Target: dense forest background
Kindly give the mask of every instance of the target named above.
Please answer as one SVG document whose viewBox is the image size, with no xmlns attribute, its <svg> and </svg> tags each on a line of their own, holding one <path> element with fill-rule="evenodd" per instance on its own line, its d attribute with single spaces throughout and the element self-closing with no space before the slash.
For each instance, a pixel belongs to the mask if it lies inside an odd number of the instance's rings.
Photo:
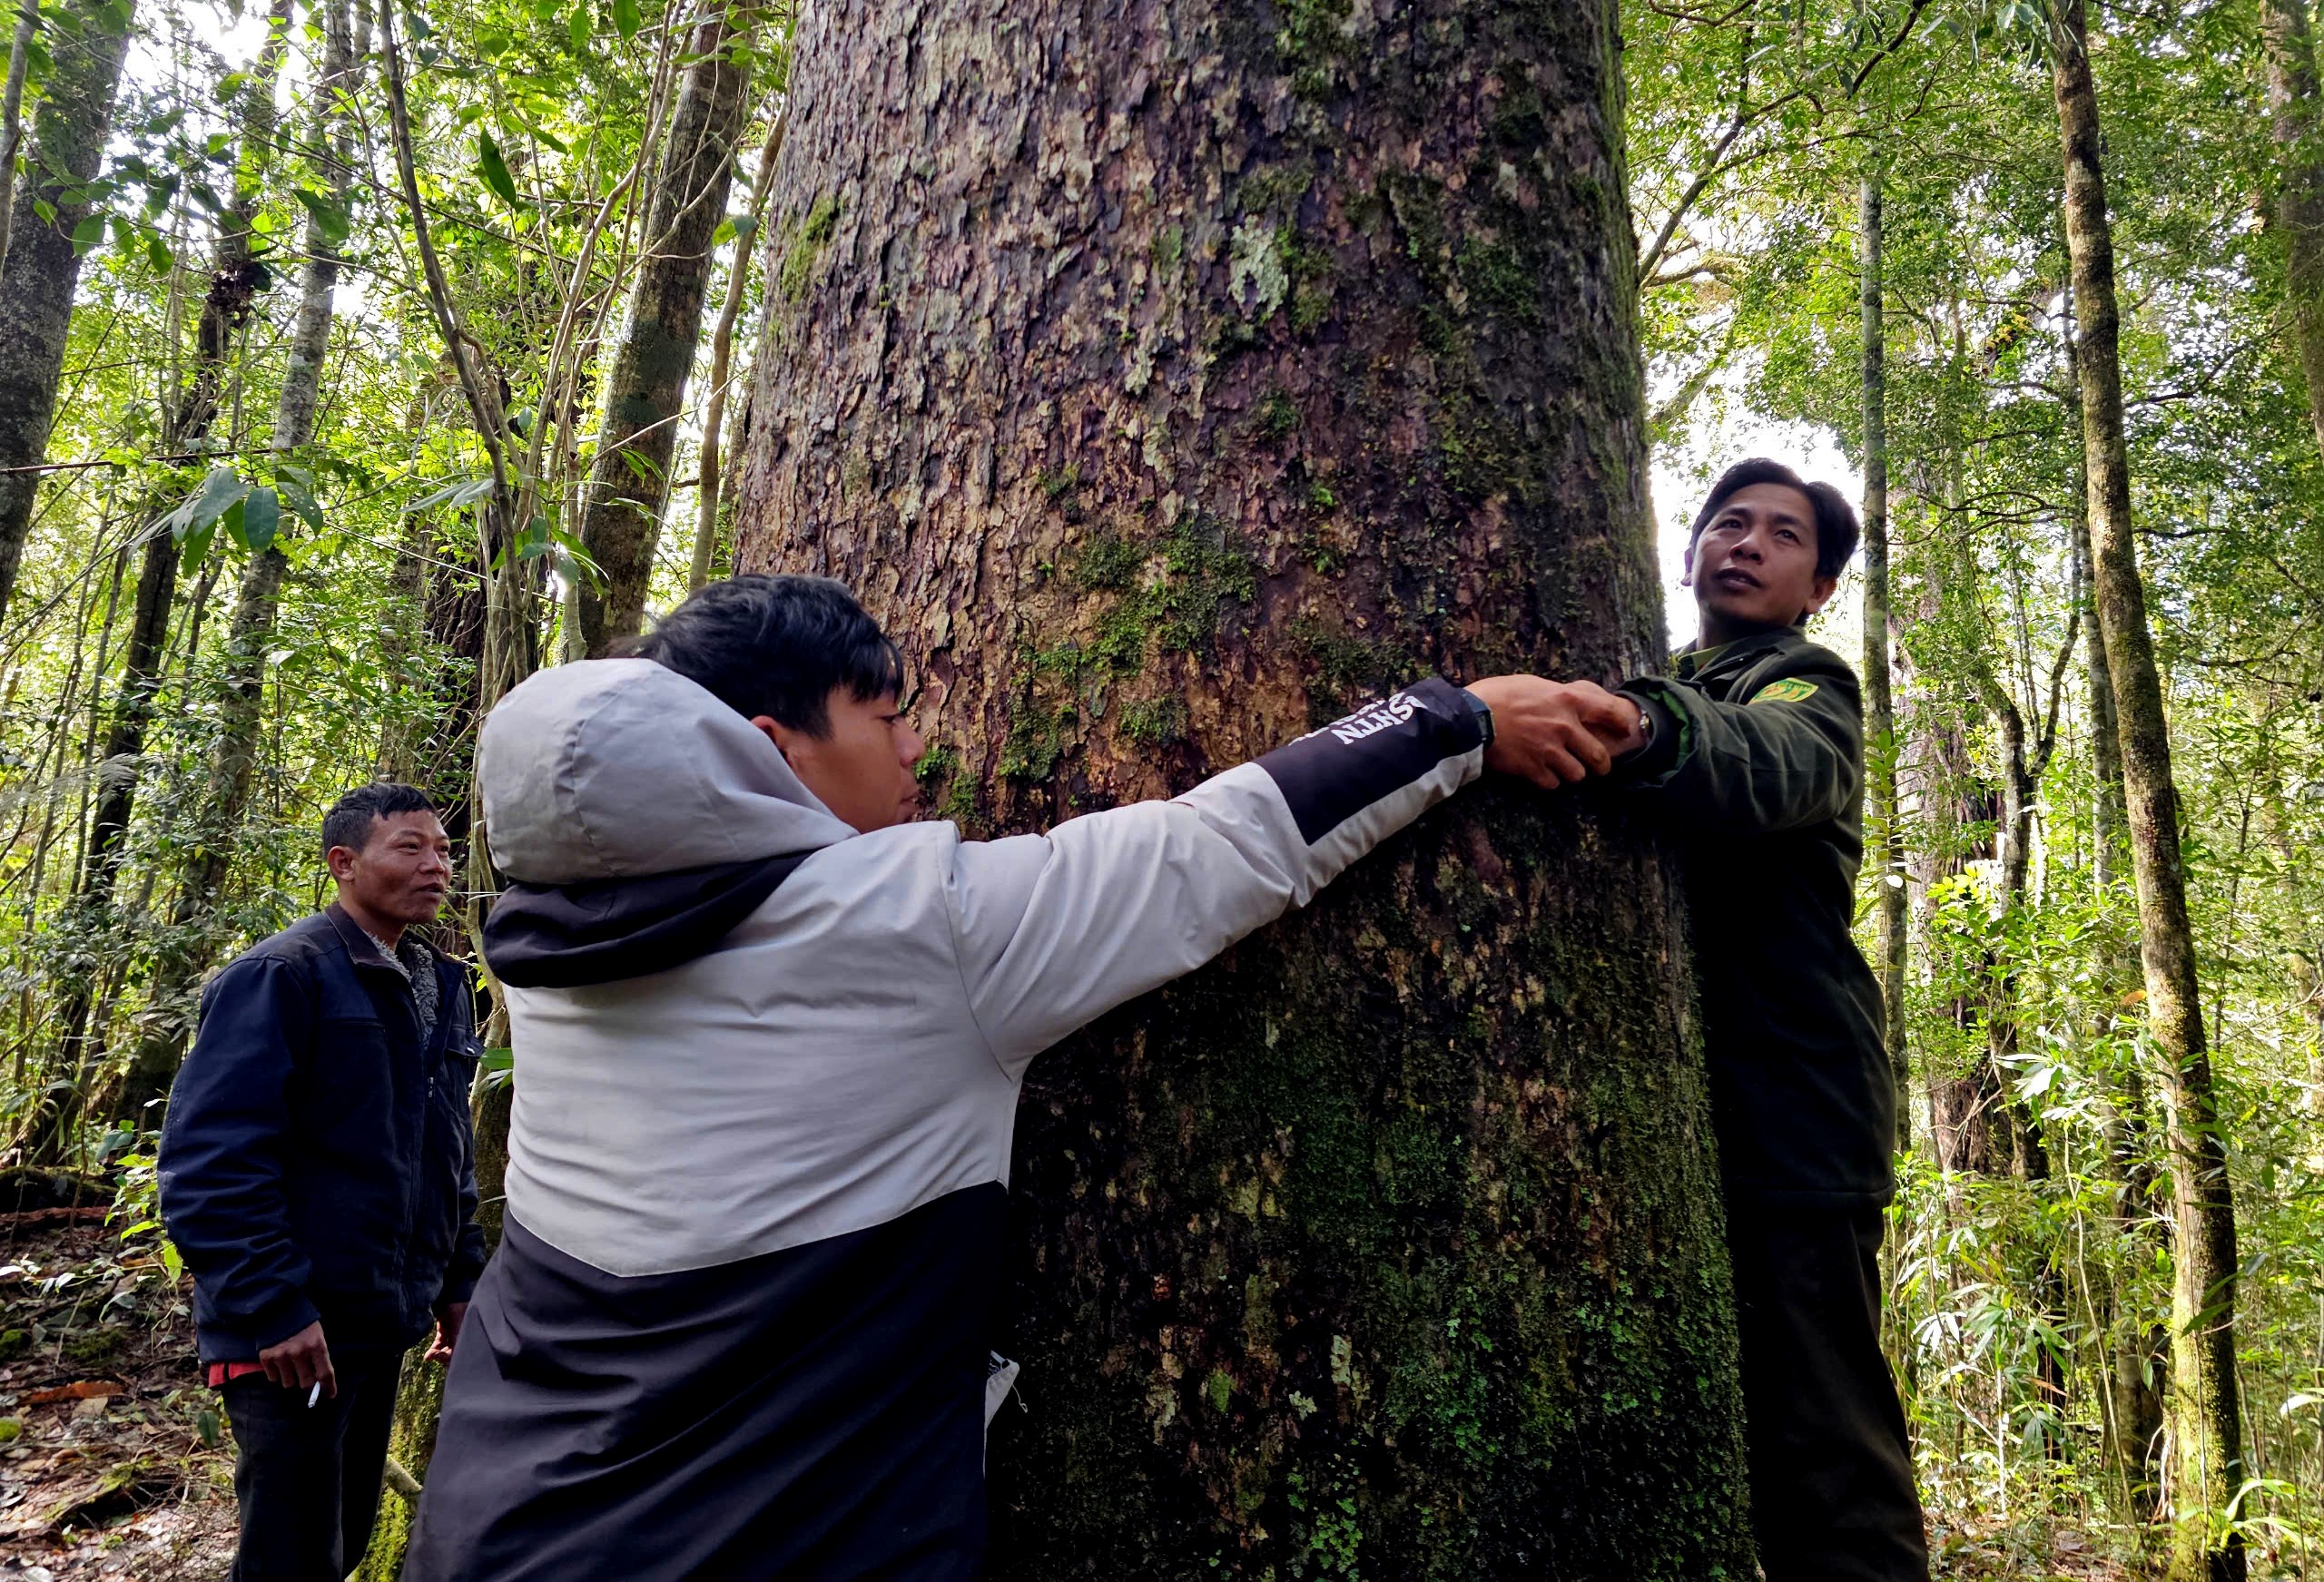
<svg viewBox="0 0 2324 1582">
<path fill-rule="evenodd" d="M 2240 1548 L 2256 1576 L 2324 1576 L 2324 117 L 2306 0 L 1707 0 L 1624 8 L 1630 201 L 1661 530 L 1677 540 L 1709 474 L 1752 450 L 1837 463 L 1873 531 L 1817 635 L 1866 665 L 1874 771 L 1860 937 L 1887 978 L 1909 1102 L 1890 1245 L 1890 1338 L 1945 1574 L 2174 1573 Z M 787 309 L 814 285 L 845 196 L 773 205 L 795 19 L 782 3 L 665 11 L 653 0 L 25 0 L 6 79 L 0 330 L 0 1120 L 16 1167 L 105 1175 L 131 1236 L 150 1235 L 152 1132 L 209 969 L 327 899 L 313 840 L 320 811 L 347 784 L 384 773 L 438 791 L 463 847 L 478 712 L 535 667 L 596 653 L 734 561 L 732 466 L 795 397 L 773 377 Z M 1295 325 L 1322 268 L 1293 238 L 1249 250 Z M 1289 54 L 1345 22 L 1347 0 L 1287 0 L 1270 14 Z M 1057 759 L 1030 735 L 994 755 L 1001 777 L 1038 785 Z M 924 767 L 945 816 L 980 817 L 940 743 Z M 469 851 L 475 904 L 493 879 Z"/>
</svg>

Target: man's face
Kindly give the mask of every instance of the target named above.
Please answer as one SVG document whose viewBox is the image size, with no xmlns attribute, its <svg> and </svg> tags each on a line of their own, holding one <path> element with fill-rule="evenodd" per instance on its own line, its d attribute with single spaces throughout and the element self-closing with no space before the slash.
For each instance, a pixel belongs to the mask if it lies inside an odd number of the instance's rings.
<svg viewBox="0 0 2324 1582">
<path fill-rule="evenodd" d="M 1687 581 L 1692 585 L 1707 627 L 1729 632 L 1790 625 L 1820 609 L 1835 591 L 1837 578 L 1817 573 L 1818 548 L 1813 505 L 1803 491 L 1783 484 L 1761 483 L 1742 487 L 1726 499 L 1690 547 L 1686 559 Z"/>
<path fill-rule="evenodd" d="M 440 910 L 453 877 L 448 838 L 435 813 L 421 811 L 374 817 L 360 850 L 337 845 L 329 850 L 326 860 L 342 900 L 354 909 L 409 927 L 433 922 Z"/>
<path fill-rule="evenodd" d="M 845 686 L 834 689 L 827 702 L 828 731 L 822 737 L 786 727 L 765 715 L 751 722 L 773 739 L 800 779 L 835 815 L 862 833 L 914 820 L 920 816 L 920 790 L 912 770 L 925 751 L 921 739 L 903 716 L 894 693 L 860 700 Z"/>
</svg>

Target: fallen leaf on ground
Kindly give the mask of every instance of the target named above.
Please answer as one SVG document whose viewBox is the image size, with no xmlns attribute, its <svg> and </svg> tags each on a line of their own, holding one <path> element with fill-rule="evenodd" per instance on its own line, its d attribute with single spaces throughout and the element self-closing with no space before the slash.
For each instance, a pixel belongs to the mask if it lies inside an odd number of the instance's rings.
<svg viewBox="0 0 2324 1582">
<path fill-rule="evenodd" d="M 124 1387 L 114 1381 L 79 1381 L 67 1385 L 27 1392 L 23 1398 L 24 1405 L 35 1406 L 67 1400 L 75 1400 L 124 1394 Z"/>
</svg>

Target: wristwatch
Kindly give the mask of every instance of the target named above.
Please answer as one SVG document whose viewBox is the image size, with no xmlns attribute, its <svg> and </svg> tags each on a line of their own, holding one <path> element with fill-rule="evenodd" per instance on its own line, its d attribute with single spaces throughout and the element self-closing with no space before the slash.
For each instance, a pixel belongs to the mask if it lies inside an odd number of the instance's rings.
<svg viewBox="0 0 2324 1582">
<path fill-rule="evenodd" d="M 1471 711 L 1482 732 L 1482 745 L 1489 747 L 1496 738 L 1492 711 L 1482 699 L 1468 689 L 1462 688 L 1462 695 L 1466 698 Z"/>
<path fill-rule="evenodd" d="M 1640 744 L 1623 756 L 1631 757 L 1651 746 L 1655 739 L 1656 726 L 1654 712 L 1647 707 L 1641 700 L 1623 693 L 1626 701 L 1630 701 L 1639 711 L 1640 738 Z"/>
</svg>

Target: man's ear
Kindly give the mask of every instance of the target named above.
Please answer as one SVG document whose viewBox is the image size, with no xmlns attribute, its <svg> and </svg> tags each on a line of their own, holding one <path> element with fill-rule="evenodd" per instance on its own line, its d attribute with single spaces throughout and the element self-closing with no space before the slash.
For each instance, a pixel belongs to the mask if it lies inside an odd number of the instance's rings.
<svg viewBox="0 0 2324 1582">
<path fill-rule="evenodd" d="M 334 880 L 343 882 L 350 876 L 358 855 L 346 847 L 333 846 L 326 851 L 326 865 Z"/>
<path fill-rule="evenodd" d="M 788 744 L 797 734 L 767 714 L 751 717 L 750 724 L 765 735 L 788 762 L 789 756 Z"/>
<path fill-rule="evenodd" d="M 1692 569 L 1696 545 L 1699 539 L 1691 539 L 1682 554 L 1682 575 L 1679 580 L 1679 585 L 1684 587 L 1692 585 Z"/>
<path fill-rule="evenodd" d="M 1839 580 L 1837 575 L 1818 575 L 1811 584 L 1810 597 L 1802 615 L 1803 620 L 1818 613 L 1830 600 L 1837 589 Z"/>
</svg>

